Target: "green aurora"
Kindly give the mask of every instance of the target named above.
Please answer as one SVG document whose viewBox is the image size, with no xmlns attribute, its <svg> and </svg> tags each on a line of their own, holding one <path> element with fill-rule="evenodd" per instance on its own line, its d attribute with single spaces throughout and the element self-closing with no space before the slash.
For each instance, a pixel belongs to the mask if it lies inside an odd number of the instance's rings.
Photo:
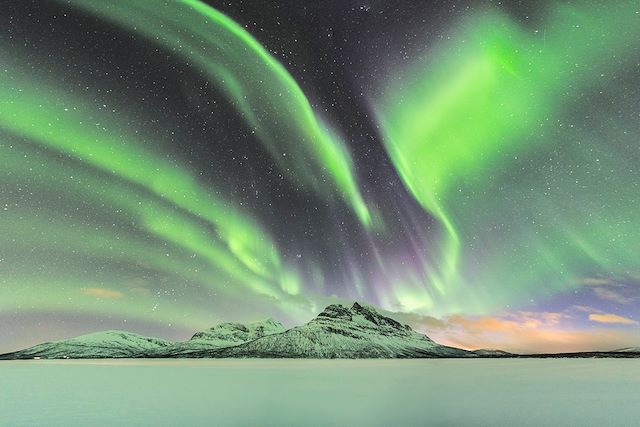
<svg viewBox="0 0 640 427">
<path fill-rule="evenodd" d="M 286 68 L 242 26 L 214 8 L 196 0 L 156 1 L 56 0 L 51 3 L 166 55 L 206 81 L 227 117 L 207 121 L 206 126 L 241 128 L 262 162 L 278 171 L 259 190 L 287 182 L 281 204 L 294 215 L 273 219 L 270 200 L 247 204 L 228 188 L 247 183 L 228 182 L 212 149 L 209 176 L 177 154 L 197 144 L 183 128 L 169 139 L 169 125 L 155 118 L 152 103 L 138 103 L 112 75 L 95 77 L 95 87 L 84 87 L 88 77 L 66 72 L 61 58 L 39 56 L 16 40 L 0 39 L 0 248 L 0 314 L 85 315 L 194 330 L 221 320 L 245 320 L 273 316 L 298 322 L 314 315 L 325 303 L 358 298 L 391 311 L 440 317 L 489 314 L 562 299 L 583 292 L 584 282 L 639 281 L 640 166 L 638 101 L 627 85 L 640 71 L 640 15 L 631 1 L 572 6 L 554 1 L 545 14 L 529 26 L 497 8 L 478 10 L 444 30 L 446 40 L 400 64 L 372 68 L 371 85 L 364 85 L 373 115 L 372 133 L 392 177 L 379 180 L 370 152 L 360 148 L 320 113 L 325 104 L 311 102 Z M 239 141 L 209 141 L 214 150 Z M 385 193 L 386 180 L 398 183 Z M 96 96 L 106 86 L 112 93 Z"/>
<path fill-rule="evenodd" d="M 145 37 L 202 68 L 206 74 L 227 96 L 257 134 L 273 158 L 294 182 L 329 197 L 334 185 L 365 226 L 373 226 L 372 217 L 357 186 L 352 161 L 343 144 L 322 127 L 303 92 L 285 68 L 276 60 L 245 30 L 225 15 L 197 0 L 178 0 L 158 9 L 157 2 L 148 0 L 118 1 L 93 1 L 75 0 L 71 3 Z M 333 185 L 327 184 L 328 178 Z"/>
<path fill-rule="evenodd" d="M 637 165 L 640 160 L 636 140 L 638 124 L 607 122 L 614 111 L 584 111 L 584 103 L 601 103 L 603 92 L 614 96 L 616 72 L 635 66 L 629 50 L 640 38 L 640 18 L 631 3 L 614 2 L 605 8 L 558 6 L 545 18 L 543 30 L 525 30 L 506 16 L 492 12 L 473 18 L 450 41 L 428 56 L 429 64 L 415 64 L 377 105 L 386 148 L 405 185 L 422 206 L 443 224 L 439 252 L 422 281 L 432 289 L 431 295 L 454 301 L 464 301 L 465 295 L 484 309 L 518 300 L 518 295 L 538 295 L 578 285 L 581 278 L 603 272 L 623 275 L 637 268 L 640 233 L 635 225 L 639 211 Z M 430 308 L 423 287 L 413 294 L 409 291 L 402 295 L 404 306 Z M 628 55 L 627 67 L 620 65 Z"/>
</svg>

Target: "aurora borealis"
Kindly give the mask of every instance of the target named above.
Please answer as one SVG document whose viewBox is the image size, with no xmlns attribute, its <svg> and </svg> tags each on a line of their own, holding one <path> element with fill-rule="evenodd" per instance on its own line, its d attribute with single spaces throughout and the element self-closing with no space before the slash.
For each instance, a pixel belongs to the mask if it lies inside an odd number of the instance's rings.
<svg viewBox="0 0 640 427">
<path fill-rule="evenodd" d="M 307 321 L 328 302 L 357 300 L 376 305 L 440 341 L 469 348 L 489 346 L 528 351 L 601 349 L 639 345 L 640 241 L 640 7 L 630 0 L 606 3 L 551 1 L 528 4 L 481 1 L 444 4 L 412 1 L 249 2 L 55 0 L 40 2 L 5 1 L 0 8 L 0 299 L 0 350 L 101 329 L 123 329 L 180 340 L 221 320 L 251 321 L 271 316 L 290 322 Z"/>
</svg>

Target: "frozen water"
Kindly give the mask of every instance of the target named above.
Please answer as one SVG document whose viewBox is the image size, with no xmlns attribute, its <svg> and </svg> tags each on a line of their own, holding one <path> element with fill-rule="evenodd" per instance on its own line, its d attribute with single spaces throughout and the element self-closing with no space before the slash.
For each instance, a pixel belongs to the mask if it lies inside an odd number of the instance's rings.
<svg viewBox="0 0 640 427">
<path fill-rule="evenodd" d="M 30 425 L 65 426 L 84 425 L 277 426 L 570 426 L 637 425 L 640 418 L 640 359 L 545 359 L 309 360 L 214 359 L 210 360 L 75 360 L 0 361 L 0 425 Z"/>
</svg>

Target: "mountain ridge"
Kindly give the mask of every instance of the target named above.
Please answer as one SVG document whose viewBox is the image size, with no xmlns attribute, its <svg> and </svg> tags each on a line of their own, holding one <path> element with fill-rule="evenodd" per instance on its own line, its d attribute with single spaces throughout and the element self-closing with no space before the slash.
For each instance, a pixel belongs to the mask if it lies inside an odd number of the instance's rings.
<svg viewBox="0 0 640 427">
<path fill-rule="evenodd" d="M 337 304 L 329 305 L 313 319 L 305 324 L 287 329 L 278 320 L 270 319 L 246 324 L 236 323 L 222 323 L 196 333 L 188 341 L 174 342 L 122 331 L 108 331 L 89 334 L 66 340 L 43 343 L 26 349 L 0 355 L 0 359 L 121 358 L 256 358 L 264 357 L 279 358 L 414 358 L 437 357 L 478 357 L 474 352 L 441 345 L 408 326 L 380 314 L 372 307 L 356 302 L 350 307 Z"/>
<path fill-rule="evenodd" d="M 408 326 L 380 314 L 375 309 L 356 303 L 350 308 L 337 304 L 329 305 L 315 318 L 303 325 L 294 327 L 284 332 L 267 336 L 235 346 L 207 351 L 195 351 L 187 354 L 183 353 L 182 357 L 249 358 L 343 358 L 347 359 L 374 358 L 404 358 L 477 357 L 473 352 L 437 344 L 425 335 L 417 332 Z"/>
<path fill-rule="evenodd" d="M 0 360 L 33 359 L 89 359 L 112 358 L 278 358 L 349 359 L 452 358 L 569 358 L 608 357 L 625 358 L 640 357 L 640 347 L 631 347 L 610 351 L 604 351 L 546 354 L 514 354 L 495 349 L 466 350 L 439 344 L 408 326 L 381 314 L 373 307 L 356 302 L 350 307 L 339 304 L 331 304 L 307 323 L 287 329 L 278 321 L 271 318 L 246 324 L 226 322 L 196 333 L 189 340 L 176 342 L 123 331 L 106 331 L 96 332 L 69 339 L 42 343 L 28 348 L 0 355 Z"/>
</svg>

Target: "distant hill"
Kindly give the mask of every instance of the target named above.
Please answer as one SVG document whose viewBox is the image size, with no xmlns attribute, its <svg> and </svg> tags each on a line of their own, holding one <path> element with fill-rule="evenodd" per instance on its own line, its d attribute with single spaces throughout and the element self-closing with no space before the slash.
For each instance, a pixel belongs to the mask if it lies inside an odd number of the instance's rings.
<svg viewBox="0 0 640 427">
<path fill-rule="evenodd" d="M 71 339 L 44 343 L 16 352 L 0 355 L 0 359 L 30 359 L 37 358 L 56 359 L 69 358 L 73 359 L 96 358 L 131 358 L 146 354 L 174 345 L 173 342 L 157 338 L 151 338 L 128 332 L 120 331 L 103 331 L 80 336 Z"/>
<path fill-rule="evenodd" d="M 632 353 L 639 353 L 640 355 L 640 347 L 626 347 L 628 348 L 624 348 L 615 350 L 615 352 Z"/>
<path fill-rule="evenodd" d="M 513 355 L 515 354 L 504 351 L 495 349 L 480 349 L 476 350 L 473 350 L 473 354 L 474 353 L 479 356 L 488 357 L 500 357 L 515 356 Z"/>
</svg>

